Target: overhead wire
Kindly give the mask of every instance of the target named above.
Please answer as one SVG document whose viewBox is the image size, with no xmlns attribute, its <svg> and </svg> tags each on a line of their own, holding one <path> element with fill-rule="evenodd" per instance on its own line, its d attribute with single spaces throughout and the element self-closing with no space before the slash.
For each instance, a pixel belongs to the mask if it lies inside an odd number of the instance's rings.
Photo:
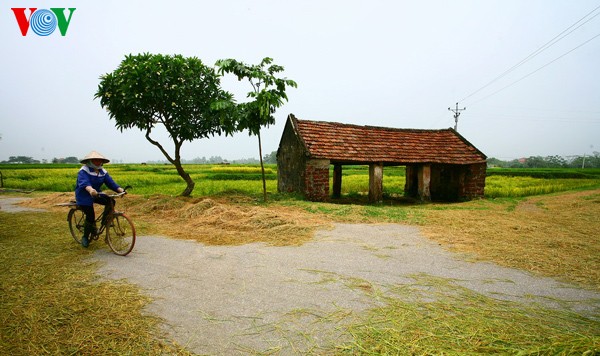
<svg viewBox="0 0 600 356">
<path fill-rule="evenodd" d="M 591 38 L 572 49 L 556 58 L 524 76 L 513 82 L 484 97 L 474 102 L 470 103 L 471 106 L 482 101 L 508 88 L 521 81 L 534 74 L 553 63 L 588 43 L 597 38 L 600 37 L 600 33 Z"/>
<path fill-rule="evenodd" d="M 598 6 L 550 40 L 520 61 L 483 86 L 468 95 L 458 102 L 462 102 L 483 90 L 535 57 L 555 44 L 599 15 L 600 15 L 600 12 L 590 17 L 589 16 L 598 10 L 600 6 Z M 510 86 L 547 66 L 557 60 L 563 57 L 567 54 L 584 45 L 598 36 L 596 36 L 591 39 L 543 66 L 509 85 L 475 102 L 478 102 L 487 98 Z M 589 18 L 583 22 L 582 21 L 587 18 Z"/>
</svg>

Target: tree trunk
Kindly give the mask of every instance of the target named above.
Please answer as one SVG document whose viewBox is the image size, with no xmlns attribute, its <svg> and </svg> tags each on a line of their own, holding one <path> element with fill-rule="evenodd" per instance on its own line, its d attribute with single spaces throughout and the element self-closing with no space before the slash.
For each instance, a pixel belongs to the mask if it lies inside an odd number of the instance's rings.
<svg viewBox="0 0 600 356">
<path fill-rule="evenodd" d="M 260 130 L 259 129 L 258 133 L 259 153 L 260 162 L 262 175 L 263 192 L 264 202 L 267 202 L 267 198 L 266 183 L 264 165 L 263 161 L 262 148 L 260 132 Z"/>
<path fill-rule="evenodd" d="M 191 194 L 195 186 L 195 184 L 191 177 L 183 168 L 181 163 L 180 156 L 179 152 L 183 141 L 179 142 L 174 137 L 173 139 L 175 146 L 175 158 L 172 158 L 159 142 L 153 140 L 150 136 L 151 131 L 151 127 L 149 127 L 146 132 L 146 139 L 152 144 L 159 148 L 159 149 L 167 159 L 170 162 L 175 166 L 178 173 L 182 179 L 186 182 L 187 186 L 181 194 L 181 196 L 189 197 Z"/>
<path fill-rule="evenodd" d="M 177 171 L 182 178 L 183 178 L 187 185 L 185 189 L 181 194 L 181 196 L 189 197 L 191 194 L 195 186 L 195 182 L 194 182 L 189 174 L 183 170 L 183 167 L 182 167 L 180 162 L 177 162 L 177 164 L 175 164 Z"/>
</svg>

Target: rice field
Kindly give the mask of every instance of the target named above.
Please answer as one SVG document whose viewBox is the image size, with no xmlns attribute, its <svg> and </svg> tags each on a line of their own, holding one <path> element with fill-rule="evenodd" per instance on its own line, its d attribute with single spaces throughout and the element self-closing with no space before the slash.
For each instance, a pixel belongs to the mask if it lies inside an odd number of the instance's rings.
<svg viewBox="0 0 600 356">
<path fill-rule="evenodd" d="M 600 186 L 600 170 L 554 169 L 504 170 L 490 169 L 486 180 L 485 197 L 490 198 L 523 197 L 547 194 L 580 189 L 587 189 Z M 196 183 L 193 196 L 198 197 L 209 196 L 232 192 L 255 196 L 262 192 L 262 176 L 260 166 L 256 165 L 184 165 L 185 169 Z M 73 191 L 79 165 L 48 165 L 0 165 L 4 184 L 4 188 L 42 191 L 63 192 Z M 112 177 L 122 186 L 131 185 L 136 194 L 146 195 L 161 194 L 174 196 L 180 194 L 186 186 L 172 165 L 111 164 L 106 166 Z M 367 166 L 343 166 L 342 195 L 350 197 L 360 197 L 368 194 L 369 179 Z M 384 167 L 384 196 L 400 196 L 404 195 L 405 167 Z M 277 165 L 265 165 L 265 172 L 267 191 L 271 194 L 277 194 Z M 330 187 L 333 185 L 331 177 Z"/>
<path fill-rule="evenodd" d="M 547 194 L 573 190 L 597 187 L 600 183 L 599 179 L 562 178 L 557 179 L 545 178 L 535 178 L 524 176 L 515 177 L 505 176 L 488 176 L 486 179 L 485 196 L 488 198 L 511 197 L 522 197 Z"/>
</svg>

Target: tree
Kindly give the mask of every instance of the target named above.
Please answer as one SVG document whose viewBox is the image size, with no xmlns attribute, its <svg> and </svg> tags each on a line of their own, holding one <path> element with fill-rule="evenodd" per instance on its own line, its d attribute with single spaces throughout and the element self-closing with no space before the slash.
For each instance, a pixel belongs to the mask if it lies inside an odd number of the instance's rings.
<svg viewBox="0 0 600 356">
<path fill-rule="evenodd" d="M 40 163 L 40 161 L 28 156 L 10 156 L 8 161 L 3 161 L 0 163 L 20 164 L 35 164 Z"/>
<path fill-rule="evenodd" d="M 52 163 L 57 164 L 59 163 L 64 164 L 76 164 L 80 162 L 80 161 L 77 157 L 71 156 L 64 158 L 54 158 L 52 159 Z"/>
<path fill-rule="evenodd" d="M 276 164 L 277 162 L 277 151 L 273 151 L 269 154 L 266 154 L 263 159 L 265 163 L 270 164 Z"/>
<path fill-rule="evenodd" d="M 284 67 L 278 65 L 272 64 L 273 58 L 266 57 L 257 65 L 248 65 L 233 59 L 223 59 L 216 62 L 219 74 L 232 73 L 237 76 L 238 80 L 247 79 L 250 83 L 252 87 L 252 91 L 248 92 L 247 97 L 255 100 L 239 105 L 239 115 L 238 130 L 243 130 L 248 129 L 250 135 L 256 135 L 258 139 L 259 151 L 259 155 L 261 167 L 263 187 L 264 201 L 267 201 L 266 182 L 264 168 L 260 131 L 261 127 L 270 125 L 275 123 L 274 113 L 288 98 L 286 92 L 286 87 L 298 87 L 295 81 L 285 78 L 278 78 L 274 75 L 283 71 Z"/>
<path fill-rule="evenodd" d="M 199 58 L 145 53 L 136 55 L 128 55 L 115 71 L 102 76 L 95 98 L 99 98 L 101 106 L 107 109 L 111 119 L 115 119 L 117 128 L 121 130 L 135 127 L 144 132 L 147 140 L 161 151 L 168 161 L 174 165 L 178 173 L 188 185 L 181 196 L 189 196 L 196 185 L 189 174 L 183 169 L 181 159 L 181 148 L 184 142 L 224 133 L 228 135 L 233 133 L 235 128 L 233 95 L 221 89 L 219 77 L 213 68 L 205 66 Z M 157 141 L 151 137 L 152 131 L 159 124 L 164 126 L 175 148 L 172 155 Z"/>
</svg>

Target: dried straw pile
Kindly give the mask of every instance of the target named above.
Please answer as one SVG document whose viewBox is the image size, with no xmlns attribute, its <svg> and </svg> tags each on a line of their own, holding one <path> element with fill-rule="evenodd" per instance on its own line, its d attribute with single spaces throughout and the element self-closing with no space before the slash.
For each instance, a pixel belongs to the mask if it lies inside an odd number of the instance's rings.
<svg viewBox="0 0 600 356">
<path fill-rule="evenodd" d="M 315 229 L 327 227 L 330 223 L 321 215 L 312 214 L 301 208 L 285 207 L 275 204 L 257 204 L 253 198 L 241 195 L 205 198 L 188 198 L 156 195 L 145 197 L 130 194 L 122 199 L 117 199 L 117 210 L 123 210 L 134 219 L 139 234 L 160 234 L 176 238 L 189 239 L 212 245 L 237 245 L 255 242 L 262 242 L 274 245 L 289 245 L 300 244 L 310 239 Z M 73 198 L 73 193 L 53 193 L 38 196 L 23 204 L 27 206 L 65 212 L 65 216 L 69 208 L 55 206 L 57 204 L 67 202 Z M 97 206 L 98 213 L 102 210 Z"/>
<path fill-rule="evenodd" d="M 287 245 L 300 244 L 310 239 L 314 230 L 327 225 L 325 221 L 300 209 L 270 205 L 256 205 L 250 198 L 242 197 L 189 199 L 154 196 L 134 206 L 137 215 L 141 214 L 147 219 L 151 219 L 155 230 L 159 233 L 178 238 L 193 239 L 207 244 L 218 245 L 236 245 L 255 242 L 262 242 L 274 245 Z"/>
</svg>

